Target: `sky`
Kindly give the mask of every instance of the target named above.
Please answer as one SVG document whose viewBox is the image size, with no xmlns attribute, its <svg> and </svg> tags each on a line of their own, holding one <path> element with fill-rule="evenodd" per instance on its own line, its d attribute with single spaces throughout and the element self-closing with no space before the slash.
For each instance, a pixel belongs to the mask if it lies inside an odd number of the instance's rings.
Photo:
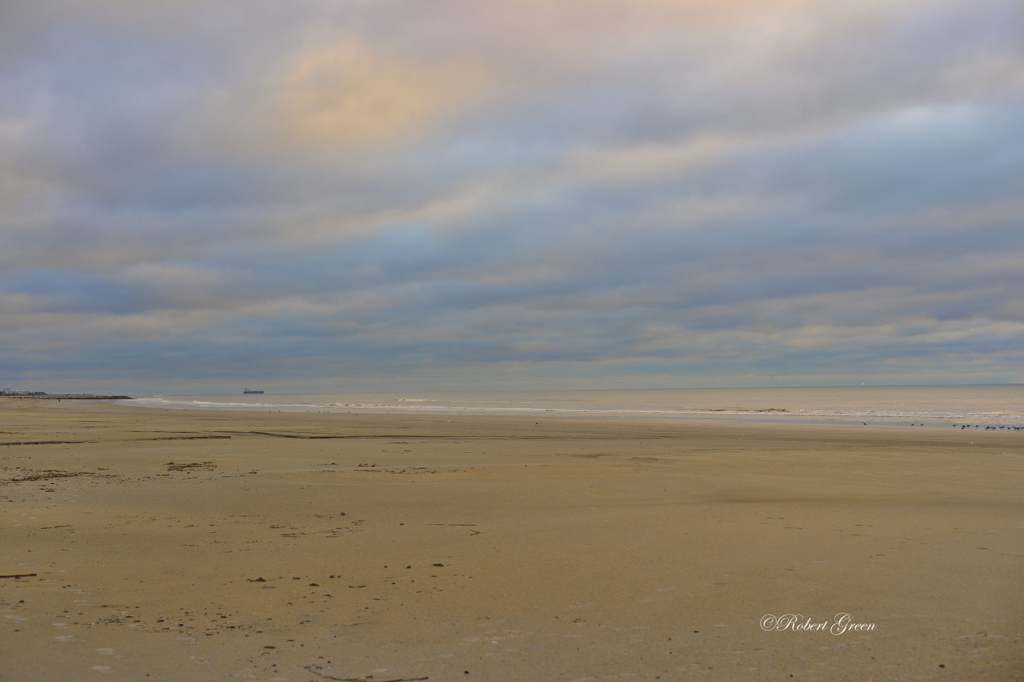
<svg viewBox="0 0 1024 682">
<path fill-rule="evenodd" d="M 58 392 L 233 393 L 245 387 L 291 392 L 1003 383 L 1024 381 L 1024 7 L 1019 0 L 268 0 L 10 0 L 0 4 L 0 387 Z"/>
</svg>

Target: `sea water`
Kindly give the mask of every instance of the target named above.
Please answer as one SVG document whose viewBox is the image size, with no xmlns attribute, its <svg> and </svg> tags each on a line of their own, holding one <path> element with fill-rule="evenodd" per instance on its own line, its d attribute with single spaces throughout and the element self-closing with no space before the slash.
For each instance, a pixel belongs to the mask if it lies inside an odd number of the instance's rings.
<svg viewBox="0 0 1024 682">
<path fill-rule="evenodd" d="M 138 396 L 122 404 L 155 408 L 289 412 L 434 414 L 441 415 L 521 415 L 533 417 L 628 417 L 793 423 L 839 423 L 944 427 L 954 425 L 1024 427 L 1024 384 L 924 386 L 858 386 L 803 388 L 732 388 L 621 390 L 410 392 L 305 394 L 169 395 Z"/>
</svg>

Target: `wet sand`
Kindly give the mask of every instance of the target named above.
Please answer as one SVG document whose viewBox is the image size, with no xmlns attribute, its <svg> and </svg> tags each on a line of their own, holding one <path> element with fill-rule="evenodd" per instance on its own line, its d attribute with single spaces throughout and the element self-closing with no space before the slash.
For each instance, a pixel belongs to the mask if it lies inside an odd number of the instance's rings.
<svg viewBox="0 0 1024 682">
<path fill-rule="evenodd" d="M 1024 434 L 879 427 L 758 425 L 656 420 L 554 419 L 164 411 L 99 404 L 0 400 L 0 576 L 0 595 L 0 680 L 374 680 L 1024 680 Z M 794 613 L 826 629 L 764 631 L 762 619 Z M 848 613 L 861 628 L 829 633 L 837 613 Z"/>
</svg>

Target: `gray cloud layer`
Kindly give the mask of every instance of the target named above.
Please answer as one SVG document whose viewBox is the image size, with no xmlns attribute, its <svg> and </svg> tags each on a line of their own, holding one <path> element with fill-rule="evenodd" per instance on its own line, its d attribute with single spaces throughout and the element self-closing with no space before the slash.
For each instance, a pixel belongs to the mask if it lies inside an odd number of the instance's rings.
<svg viewBox="0 0 1024 682">
<path fill-rule="evenodd" d="M 234 390 L 239 382 L 293 389 L 658 386 L 1023 381 L 1024 370 L 1024 20 L 1019 2 L 1006 0 L 868 2 L 601 0 L 262 2 L 74 2 L 8 3 L 0 19 L 0 383 L 77 390 Z"/>
</svg>

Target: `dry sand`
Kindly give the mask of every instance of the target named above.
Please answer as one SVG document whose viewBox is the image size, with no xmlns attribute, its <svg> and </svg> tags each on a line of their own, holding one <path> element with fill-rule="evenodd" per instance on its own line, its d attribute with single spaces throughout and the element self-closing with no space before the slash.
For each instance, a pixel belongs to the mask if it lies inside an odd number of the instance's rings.
<svg viewBox="0 0 1024 682">
<path fill-rule="evenodd" d="M 0 680 L 110 680 L 607 680 L 1021 680 L 1024 601 L 1024 433 L 873 427 L 752 425 L 680 421 L 516 418 L 160 411 L 101 404 L 0 400 L 0 575 L 0 590 Z M 801 622 L 830 622 L 841 611 L 874 630 L 763 631 L 763 615 L 802 614 Z"/>
</svg>

